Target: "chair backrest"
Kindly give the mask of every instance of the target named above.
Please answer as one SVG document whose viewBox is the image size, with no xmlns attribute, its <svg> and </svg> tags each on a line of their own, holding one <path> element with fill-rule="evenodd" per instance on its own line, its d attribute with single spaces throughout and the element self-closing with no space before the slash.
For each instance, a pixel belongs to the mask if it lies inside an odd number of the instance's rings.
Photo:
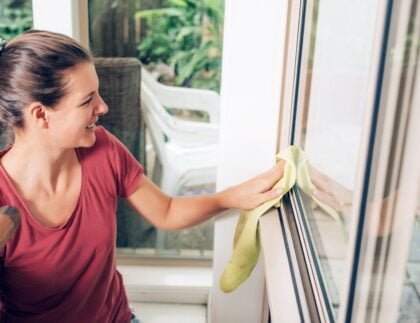
<svg viewBox="0 0 420 323">
<path fill-rule="evenodd" d="M 100 123 L 120 139 L 140 162 L 144 166 L 146 165 L 145 146 L 145 128 L 141 113 L 140 103 L 141 66 L 138 59 L 131 57 L 121 57 L 103 58 L 102 57 L 93 59 L 100 82 L 100 94 L 109 107 L 109 112 L 100 118 Z"/>
<path fill-rule="evenodd" d="M 118 138 L 119 138 L 144 167 L 147 171 L 145 147 L 145 126 L 140 107 L 141 67 L 139 60 L 131 57 L 111 58 L 95 58 L 94 62 L 100 83 L 100 93 L 104 100 L 109 105 L 109 112 L 100 118 L 100 123 L 114 134 Z M 118 247 L 132 247 L 149 246 L 153 243 L 156 231 L 149 222 L 140 217 L 120 198 L 118 204 L 117 229 L 118 230 L 117 243 Z"/>
<path fill-rule="evenodd" d="M 6 148 L 10 142 L 9 142 L 10 136 L 9 132 L 11 131 L 5 124 L 1 123 L 0 124 L 0 148 L 1 150 Z"/>
</svg>

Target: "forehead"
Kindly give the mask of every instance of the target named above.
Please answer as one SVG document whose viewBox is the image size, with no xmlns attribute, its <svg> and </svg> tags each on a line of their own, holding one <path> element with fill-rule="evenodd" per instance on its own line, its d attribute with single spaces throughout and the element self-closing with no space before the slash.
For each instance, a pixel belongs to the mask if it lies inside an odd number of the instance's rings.
<svg viewBox="0 0 420 323">
<path fill-rule="evenodd" d="M 78 65 L 64 72 L 63 78 L 65 78 L 66 90 L 67 94 L 76 99 L 81 99 L 91 92 L 97 90 L 99 84 L 98 79 L 94 65 L 88 62 L 86 63 L 78 64 Z"/>
</svg>

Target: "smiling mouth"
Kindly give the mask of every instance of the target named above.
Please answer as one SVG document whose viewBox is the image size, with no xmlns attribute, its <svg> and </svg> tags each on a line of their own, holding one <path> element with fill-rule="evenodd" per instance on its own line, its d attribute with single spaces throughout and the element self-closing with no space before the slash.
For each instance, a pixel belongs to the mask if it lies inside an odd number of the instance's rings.
<svg viewBox="0 0 420 323">
<path fill-rule="evenodd" d="M 88 129 L 92 129 L 96 126 L 95 123 L 93 123 L 89 125 L 85 128 Z"/>
</svg>

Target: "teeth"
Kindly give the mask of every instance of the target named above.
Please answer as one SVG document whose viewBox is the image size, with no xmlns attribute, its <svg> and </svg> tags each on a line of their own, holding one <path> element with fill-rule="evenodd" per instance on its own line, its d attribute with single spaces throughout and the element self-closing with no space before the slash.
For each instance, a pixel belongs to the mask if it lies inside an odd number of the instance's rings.
<svg viewBox="0 0 420 323">
<path fill-rule="evenodd" d="M 90 129 L 94 127 L 95 125 L 95 123 L 91 123 L 93 124 L 88 125 L 86 128 Z"/>
</svg>

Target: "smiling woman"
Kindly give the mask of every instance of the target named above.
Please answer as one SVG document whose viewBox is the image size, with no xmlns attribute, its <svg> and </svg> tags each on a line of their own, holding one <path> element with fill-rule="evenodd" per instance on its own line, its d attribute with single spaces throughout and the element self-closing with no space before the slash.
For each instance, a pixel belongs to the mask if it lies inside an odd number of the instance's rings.
<svg viewBox="0 0 420 323">
<path fill-rule="evenodd" d="M 21 215 L 21 225 L 2 250 L 3 267 L 0 278 L 0 289 L 2 296 L 0 322 L 128 322 L 132 319 L 121 275 L 116 269 L 116 209 L 118 197 L 125 199 L 137 213 L 160 229 L 179 229 L 203 222 L 226 208 L 253 208 L 280 195 L 272 187 L 283 175 L 283 166 L 277 166 L 253 179 L 215 194 L 191 197 L 171 197 L 165 194 L 143 174 L 143 168 L 123 144 L 105 128 L 94 126 L 100 116 L 108 112 L 108 108 L 98 93 L 99 83 L 90 53 L 69 37 L 51 32 L 32 30 L 8 42 L 0 54 L 0 119 L 13 130 L 14 139 L 8 148 L 0 152 L 0 207 L 6 205 L 16 207 Z"/>
</svg>

